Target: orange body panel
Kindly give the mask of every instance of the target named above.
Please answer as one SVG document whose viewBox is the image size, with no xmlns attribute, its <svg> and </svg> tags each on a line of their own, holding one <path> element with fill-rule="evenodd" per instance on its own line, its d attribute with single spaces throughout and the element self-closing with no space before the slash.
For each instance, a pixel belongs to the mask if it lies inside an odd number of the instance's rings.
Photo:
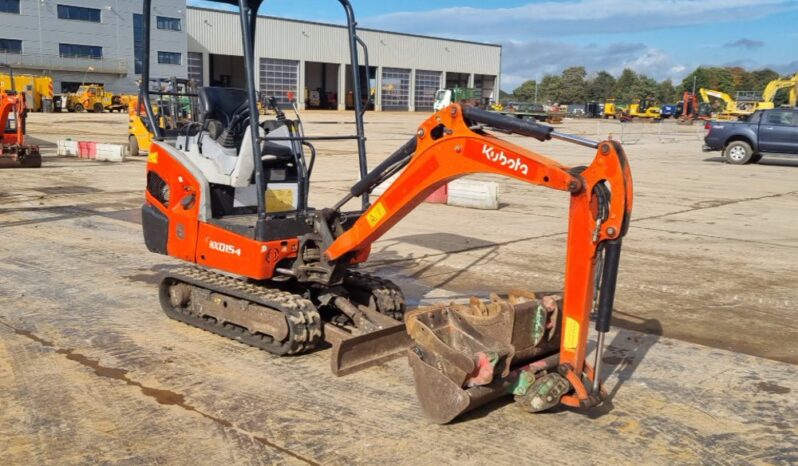
<svg viewBox="0 0 798 466">
<path fill-rule="evenodd" d="M 198 220 L 201 190 L 198 180 L 184 167 L 170 156 L 159 144 L 154 143 L 148 160 L 147 171 L 157 173 L 169 186 L 170 199 L 168 208 L 164 206 L 156 199 L 147 192 L 146 197 L 147 202 L 158 207 L 169 218 L 169 232 L 167 250 L 169 255 L 188 262 L 195 262 L 195 255 L 197 243 Z M 194 202 L 189 203 L 187 207 L 182 204 L 184 198 L 191 195 L 195 196 Z"/>
<path fill-rule="evenodd" d="M 26 110 L 25 103 L 25 94 L 21 93 L 17 95 L 8 95 L 4 90 L 0 89 L 0 142 L 5 145 L 20 145 L 24 144 L 23 121 Z M 16 129 L 13 133 L 6 133 L 5 128 L 11 114 L 17 114 Z"/>
<path fill-rule="evenodd" d="M 155 206 L 169 218 L 169 228 L 167 248 L 168 255 L 189 262 L 255 279 L 268 279 L 273 276 L 276 265 L 283 259 L 295 257 L 298 247 L 298 239 L 294 238 L 269 242 L 260 242 L 209 223 L 199 221 L 199 212 L 201 189 L 198 181 L 158 143 L 154 141 L 148 158 L 147 171 L 156 173 L 168 184 L 170 193 L 169 208 L 165 207 L 149 193 L 145 195 L 148 203 Z M 195 199 L 191 202 L 186 198 L 193 195 Z"/>
<path fill-rule="evenodd" d="M 276 265 L 283 259 L 296 256 L 299 242 L 296 238 L 269 242 L 260 242 L 237 234 L 212 224 L 200 223 L 197 247 L 197 263 L 204 266 L 222 270 L 254 279 L 268 279 L 272 277 Z"/>
</svg>

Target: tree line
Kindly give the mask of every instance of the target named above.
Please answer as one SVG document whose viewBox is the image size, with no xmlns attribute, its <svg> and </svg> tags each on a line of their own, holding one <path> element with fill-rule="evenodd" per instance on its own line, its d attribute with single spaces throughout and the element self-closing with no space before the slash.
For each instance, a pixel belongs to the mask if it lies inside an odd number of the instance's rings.
<svg viewBox="0 0 798 466">
<path fill-rule="evenodd" d="M 660 103 L 673 103 L 681 100 L 684 92 L 693 90 L 695 77 L 695 90 L 702 88 L 717 90 L 728 93 L 733 97 L 737 91 L 763 91 L 768 82 L 780 78 L 779 74 L 771 69 L 748 71 L 740 67 L 699 67 L 685 77 L 679 84 L 674 84 L 669 78 L 658 83 L 655 79 L 626 68 L 618 78 L 603 70 L 589 76 L 583 66 L 565 68 L 560 75 L 546 75 L 539 83 L 534 80 L 528 80 L 515 89 L 512 94 L 504 94 L 501 98 L 532 102 L 550 103 L 571 104 L 595 101 L 600 102 L 613 98 L 620 103 L 628 103 L 635 99 L 653 98 Z M 787 103 L 787 91 L 777 93 L 776 104 Z"/>
</svg>

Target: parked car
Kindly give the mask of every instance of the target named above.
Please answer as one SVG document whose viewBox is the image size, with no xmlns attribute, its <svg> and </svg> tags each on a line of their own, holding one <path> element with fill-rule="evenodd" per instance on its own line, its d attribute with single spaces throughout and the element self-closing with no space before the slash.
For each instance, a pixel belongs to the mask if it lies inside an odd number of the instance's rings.
<svg viewBox="0 0 798 466">
<path fill-rule="evenodd" d="M 793 155 L 798 156 L 798 109 L 773 109 L 757 111 L 742 121 L 708 121 L 705 125 L 704 151 L 722 151 L 726 162 L 739 165 L 758 162 L 764 155 L 773 154 Z"/>
</svg>

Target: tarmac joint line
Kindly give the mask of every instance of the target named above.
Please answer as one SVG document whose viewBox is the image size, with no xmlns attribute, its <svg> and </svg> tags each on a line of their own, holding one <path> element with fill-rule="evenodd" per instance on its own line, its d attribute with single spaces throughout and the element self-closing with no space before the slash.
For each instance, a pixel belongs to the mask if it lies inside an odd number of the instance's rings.
<svg viewBox="0 0 798 466">
<path fill-rule="evenodd" d="M 69 360 L 91 369 L 95 375 L 120 381 L 130 386 L 139 388 L 142 394 L 153 399 L 160 405 L 175 406 L 200 415 L 224 427 L 233 429 L 251 438 L 264 446 L 271 448 L 312 466 L 320 466 L 318 462 L 312 460 L 239 427 L 227 420 L 206 413 L 187 403 L 184 395 L 168 390 L 159 389 L 147 386 L 129 377 L 127 370 L 109 367 L 101 365 L 99 361 L 92 359 L 70 348 L 58 348 L 54 343 L 44 339 L 27 330 L 17 328 L 0 319 L 0 323 L 17 334 L 37 343 L 44 348 L 51 348 L 56 353 L 64 356 Z"/>
</svg>

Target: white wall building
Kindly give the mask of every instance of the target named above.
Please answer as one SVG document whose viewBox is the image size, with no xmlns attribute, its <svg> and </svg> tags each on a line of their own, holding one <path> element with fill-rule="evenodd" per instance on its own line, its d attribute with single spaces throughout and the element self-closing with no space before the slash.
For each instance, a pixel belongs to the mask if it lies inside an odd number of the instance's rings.
<svg viewBox="0 0 798 466">
<path fill-rule="evenodd" d="M 53 76 L 56 93 L 74 90 L 83 82 L 104 84 L 108 90 L 117 93 L 135 93 L 140 75 L 143 46 L 142 0 L 0 0 L 0 62 L 12 65 L 18 73 L 47 74 Z M 370 81 L 363 65 L 360 70 L 361 82 L 373 89 L 377 110 L 428 110 L 432 108 L 435 91 L 440 88 L 465 87 L 477 88 L 483 99 L 498 99 L 501 63 L 501 46 L 374 30 L 360 28 L 358 32 L 369 48 Z M 347 109 L 353 106 L 351 69 L 346 28 L 342 26 L 259 16 L 255 43 L 256 81 L 260 90 L 283 101 L 293 96 L 303 108 Z M 186 7 L 185 0 L 153 0 L 151 78 L 191 77 L 203 85 L 245 86 L 239 16 L 232 12 Z"/>
<path fill-rule="evenodd" d="M 143 29 L 141 0 L 0 0 L 0 63 L 10 64 L 17 73 L 45 74 L 53 76 L 55 93 L 73 90 L 83 82 L 102 83 L 110 91 L 120 93 L 136 93 L 139 76 L 142 46 L 141 35 Z M 153 43 L 157 45 L 151 55 L 152 77 L 186 77 L 186 0 L 153 0 Z"/>
<path fill-rule="evenodd" d="M 368 47 L 371 82 L 378 110 L 428 110 L 432 108 L 435 90 L 444 87 L 476 87 L 483 98 L 498 100 L 501 63 L 501 46 L 397 33 L 359 28 L 359 34 Z M 256 79 L 259 89 L 284 101 L 292 95 L 302 107 L 340 109 L 351 108 L 353 104 L 350 60 L 346 28 L 342 26 L 259 16 L 255 41 Z M 235 13 L 191 7 L 187 10 L 188 38 L 188 76 L 206 85 L 245 86 L 239 16 Z M 363 66 L 361 77 L 367 75 Z"/>
</svg>

